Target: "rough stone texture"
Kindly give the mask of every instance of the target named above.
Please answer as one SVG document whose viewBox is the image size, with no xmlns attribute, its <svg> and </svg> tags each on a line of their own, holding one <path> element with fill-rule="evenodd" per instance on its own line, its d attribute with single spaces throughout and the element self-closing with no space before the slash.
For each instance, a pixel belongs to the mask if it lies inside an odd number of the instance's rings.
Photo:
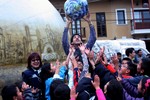
<svg viewBox="0 0 150 100">
<path fill-rule="evenodd" d="M 26 70 L 26 65 L 18 65 L 20 66 L 16 65 L 15 67 L 13 66 L 0 66 L 0 92 L 1 94 L 1 90 L 5 85 L 14 83 L 20 80 L 21 80 L 22 76 L 21 78 L 22 71 Z M 0 99 L 1 100 L 1 97 Z"/>
</svg>

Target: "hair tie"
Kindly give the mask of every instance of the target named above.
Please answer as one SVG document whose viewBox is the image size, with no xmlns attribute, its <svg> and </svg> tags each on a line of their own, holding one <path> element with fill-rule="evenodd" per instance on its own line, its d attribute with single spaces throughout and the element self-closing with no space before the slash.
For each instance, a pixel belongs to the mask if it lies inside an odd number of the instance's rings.
<svg viewBox="0 0 150 100">
<path fill-rule="evenodd" d="M 149 87 L 150 83 L 150 79 L 148 79 L 145 84 L 145 88 L 147 89 Z"/>
</svg>

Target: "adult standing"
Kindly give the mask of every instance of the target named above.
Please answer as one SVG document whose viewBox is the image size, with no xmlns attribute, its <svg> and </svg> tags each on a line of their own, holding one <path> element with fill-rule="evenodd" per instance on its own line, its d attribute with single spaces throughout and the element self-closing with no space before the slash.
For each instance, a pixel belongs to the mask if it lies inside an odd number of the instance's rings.
<svg viewBox="0 0 150 100">
<path fill-rule="evenodd" d="M 88 41 L 86 45 L 86 48 L 89 48 L 91 50 L 96 40 L 96 35 L 95 31 L 94 26 L 91 21 L 89 12 L 83 19 L 88 23 L 90 30 L 90 35 Z M 70 47 L 68 39 L 68 30 L 71 23 L 72 22 L 71 17 L 70 19 L 67 15 L 66 18 L 67 16 L 67 20 L 66 27 L 64 29 L 62 40 L 63 49 L 64 49 L 66 55 L 70 54 L 69 53 L 69 49 Z M 72 35 L 70 43 L 76 48 L 82 43 L 83 43 L 82 40 L 82 38 L 80 34 L 77 33 Z"/>
<path fill-rule="evenodd" d="M 40 75 L 42 64 L 41 58 L 39 54 L 35 52 L 34 52 L 29 55 L 28 60 L 27 71 L 26 69 L 23 73 L 22 71 L 22 78 L 24 82 L 25 82 L 30 86 L 35 89 L 38 89 L 39 90 L 37 94 L 35 96 L 36 100 L 39 100 L 40 98 L 41 92 L 40 94 L 41 86 L 41 80 Z"/>
</svg>

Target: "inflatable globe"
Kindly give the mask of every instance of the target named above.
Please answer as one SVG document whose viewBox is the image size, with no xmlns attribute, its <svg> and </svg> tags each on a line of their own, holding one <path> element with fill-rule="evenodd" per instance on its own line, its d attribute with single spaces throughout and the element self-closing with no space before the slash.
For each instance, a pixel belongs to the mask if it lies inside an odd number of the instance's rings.
<svg viewBox="0 0 150 100">
<path fill-rule="evenodd" d="M 67 16 L 68 15 L 71 19 L 75 21 L 76 20 L 78 20 L 84 17 L 88 12 L 88 5 L 87 0 L 67 0 L 64 5 L 64 9 Z"/>
</svg>

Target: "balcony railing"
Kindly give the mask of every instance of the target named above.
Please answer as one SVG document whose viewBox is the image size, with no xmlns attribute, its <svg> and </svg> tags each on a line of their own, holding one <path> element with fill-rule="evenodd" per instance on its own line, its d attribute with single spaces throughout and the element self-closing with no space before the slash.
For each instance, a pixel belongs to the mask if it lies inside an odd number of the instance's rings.
<svg viewBox="0 0 150 100">
<path fill-rule="evenodd" d="M 150 18 L 148 19 L 137 19 L 131 20 L 131 30 L 145 29 L 150 29 Z"/>
</svg>

